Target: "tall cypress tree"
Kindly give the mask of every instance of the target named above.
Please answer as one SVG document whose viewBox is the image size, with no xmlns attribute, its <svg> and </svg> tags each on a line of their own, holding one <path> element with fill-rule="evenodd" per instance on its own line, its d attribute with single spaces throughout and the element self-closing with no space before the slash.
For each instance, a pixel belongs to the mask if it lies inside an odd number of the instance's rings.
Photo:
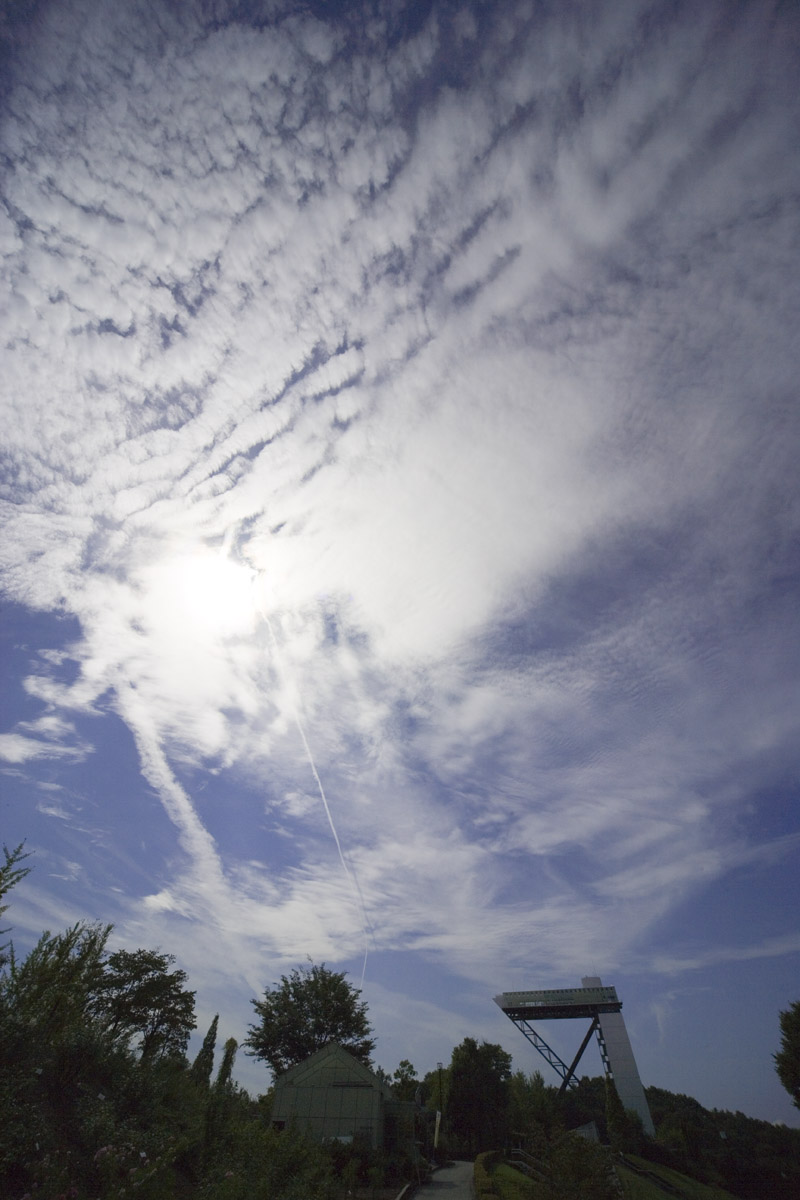
<svg viewBox="0 0 800 1200">
<path fill-rule="evenodd" d="M 218 1021 L 218 1014 L 216 1013 L 205 1037 L 201 1048 L 190 1069 L 190 1075 L 197 1084 L 205 1088 L 209 1088 L 214 1062 L 214 1055 L 217 1035 Z"/>
<path fill-rule="evenodd" d="M 226 1090 L 230 1082 L 233 1064 L 238 1047 L 237 1040 L 232 1037 L 226 1041 L 222 1060 L 214 1086 L 215 1090 L 220 1093 Z"/>
</svg>

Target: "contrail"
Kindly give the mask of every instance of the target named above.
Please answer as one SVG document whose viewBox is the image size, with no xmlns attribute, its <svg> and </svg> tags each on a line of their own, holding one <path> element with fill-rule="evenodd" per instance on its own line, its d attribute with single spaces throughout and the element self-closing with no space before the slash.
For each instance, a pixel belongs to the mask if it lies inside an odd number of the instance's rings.
<svg viewBox="0 0 800 1200">
<path fill-rule="evenodd" d="M 360 912 L 364 939 L 364 956 L 361 975 L 360 988 L 363 990 L 368 955 L 369 935 L 371 928 L 367 915 L 362 892 L 356 876 L 347 865 L 328 801 L 305 731 L 298 709 L 290 695 L 289 700 L 293 717 L 305 751 L 310 768 L 314 778 L 337 850 L 342 868 L 356 898 Z M 257 608 L 267 627 L 278 667 L 281 674 L 286 677 L 277 640 L 270 619 L 261 604 L 256 602 Z"/>
</svg>

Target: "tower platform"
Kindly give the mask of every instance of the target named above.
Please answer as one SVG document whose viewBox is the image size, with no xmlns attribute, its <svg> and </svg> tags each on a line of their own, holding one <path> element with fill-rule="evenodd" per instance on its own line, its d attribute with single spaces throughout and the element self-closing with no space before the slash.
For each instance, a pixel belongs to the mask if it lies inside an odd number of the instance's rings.
<svg viewBox="0 0 800 1200">
<path fill-rule="evenodd" d="M 593 1033 L 596 1035 L 605 1072 L 614 1082 L 623 1105 L 640 1115 L 645 1132 L 651 1136 L 655 1134 L 653 1123 L 621 1011 L 623 1005 L 613 986 L 603 986 L 599 977 L 584 977 L 581 988 L 506 992 L 494 997 L 495 1002 L 561 1077 L 561 1091 L 577 1085 L 575 1071 Z M 570 1066 L 565 1063 L 533 1026 L 533 1022 L 580 1018 L 590 1020 L 591 1024 Z"/>
</svg>

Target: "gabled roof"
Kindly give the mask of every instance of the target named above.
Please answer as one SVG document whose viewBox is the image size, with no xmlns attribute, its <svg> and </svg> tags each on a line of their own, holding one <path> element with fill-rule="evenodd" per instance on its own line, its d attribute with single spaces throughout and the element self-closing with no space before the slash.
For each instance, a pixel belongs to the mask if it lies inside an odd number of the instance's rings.
<svg viewBox="0 0 800 1200">
<path fill-rule="evenodd" d="M 275 1086 L 302 1086 L 311 1082 L 314 1077 L 325 1071 L 332 1071 L 336 1074 L 332 1085 L 368 1086 L 381 1091 L 385 1096 L 392 1097 L 391 1087 L 338 1043 L 332 1042 L 301 1062 L 294 1065 L 276 1079 Z"/>
</svg>

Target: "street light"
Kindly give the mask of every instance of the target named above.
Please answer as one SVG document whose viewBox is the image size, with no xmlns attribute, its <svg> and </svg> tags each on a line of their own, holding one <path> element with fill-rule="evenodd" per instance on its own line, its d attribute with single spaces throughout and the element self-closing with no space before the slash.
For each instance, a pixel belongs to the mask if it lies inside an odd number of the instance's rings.
<svg viewBox="0 0 800 1200">
<path fill-rule="evenodd" d="M 438 1150 L 439 1137 L 441 1124 L 443 1115 L 443 1084 L 442 1080 L 443 1062 L 437 1062 L 439 1090 L 439 1111 L 436 1116 L 435 1132 L 434 1139 L 434 1151 Z"/>
</svg>

